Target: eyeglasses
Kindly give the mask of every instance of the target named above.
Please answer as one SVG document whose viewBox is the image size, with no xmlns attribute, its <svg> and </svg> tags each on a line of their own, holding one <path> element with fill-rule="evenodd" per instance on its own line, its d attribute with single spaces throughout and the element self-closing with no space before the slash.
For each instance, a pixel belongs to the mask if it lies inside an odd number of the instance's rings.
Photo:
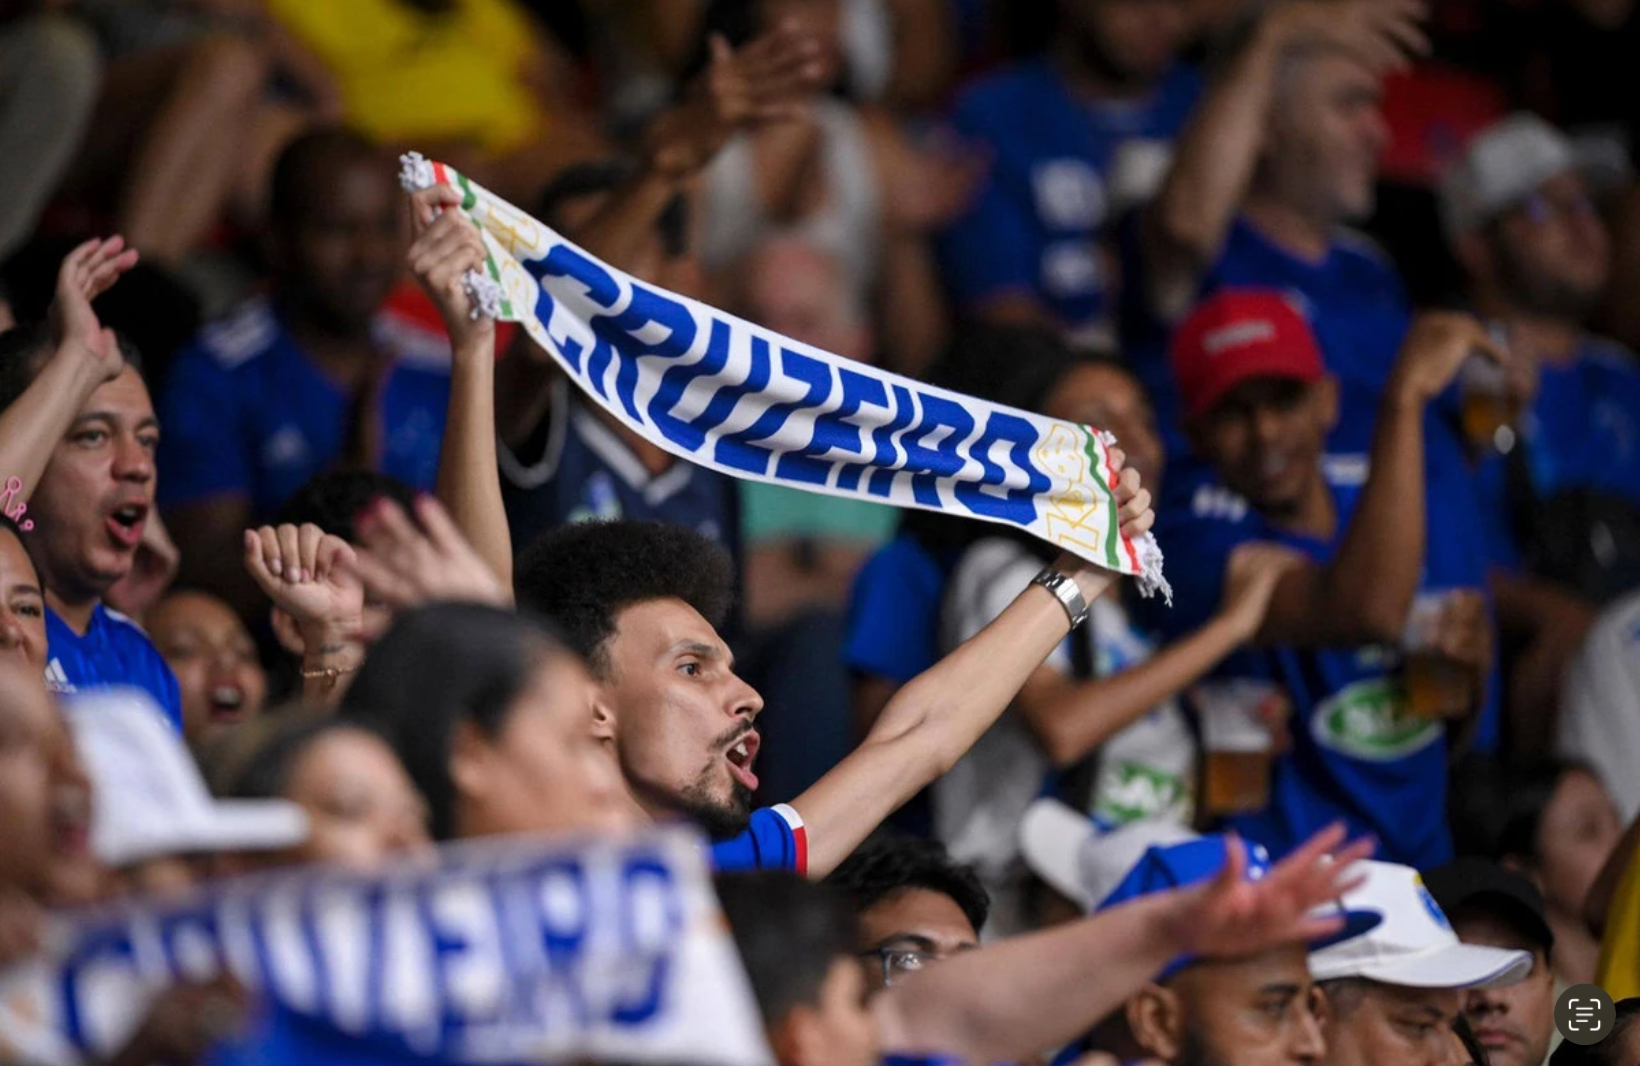
<svg viewBox="0 0 1640 1066">
<path fill-rule="evenodd" d="M 880 948 L 860 953 L 860 958 L 875 958 L 879 960 L 885 985 L 894 986 L 897 980 L 923 969 L 927 966 L 944 958 L 940 953 L 899 948 Z"/>
</svg>

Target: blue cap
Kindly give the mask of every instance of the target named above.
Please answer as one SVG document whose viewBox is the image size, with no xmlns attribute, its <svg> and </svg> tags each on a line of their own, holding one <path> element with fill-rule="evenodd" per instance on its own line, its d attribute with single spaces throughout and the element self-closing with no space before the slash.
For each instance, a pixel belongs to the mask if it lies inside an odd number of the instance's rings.
<svg viewBox="0 0 1640 1066">
<path fill-rule="evenodd" d="M 1095 908 L 1098 912 L 1155 893 L 1202 883 L 1216 877 L 1228 860 L 1228 838 L 1223 835 L 1209 835 L 1184 842 L 1150 847 L 1117 885 Z M 1382 916 L 1374 911 L 1328 909 L 1317 913 L 1335 913 L 1344 919 L 1343 929 L 1308 945 L 1314 950 L 1361 935 L 1380 924 Z M 1271 866 L 1269 855 L 1261 845 L 1244 840 L 1246 856 L 1245 879 L 1252 881 L 1260 880 L 1270 872 Z M 1171 961 L 1159 976 L 1162 980 L 1197 960 L 1191 956 L 1182 956 Z"/>
</svg>

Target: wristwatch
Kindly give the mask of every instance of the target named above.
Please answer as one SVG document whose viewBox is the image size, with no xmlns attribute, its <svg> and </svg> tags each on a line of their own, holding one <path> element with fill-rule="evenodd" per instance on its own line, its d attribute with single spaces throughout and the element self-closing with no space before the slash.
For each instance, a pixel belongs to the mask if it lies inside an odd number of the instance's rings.
<svg viewBox="0 0 1640 1066">
<path fill-rule="evenodd" d="M 1077 628 L 1089 615 L 1089 607 L 1080 589 L 1072 578 L 1051 566 L 1045 568 L 1034 577 L 1031 584 L 1043 587 L 1057 598 L 1066 612 L 1072 629 Z"/>
</svg>

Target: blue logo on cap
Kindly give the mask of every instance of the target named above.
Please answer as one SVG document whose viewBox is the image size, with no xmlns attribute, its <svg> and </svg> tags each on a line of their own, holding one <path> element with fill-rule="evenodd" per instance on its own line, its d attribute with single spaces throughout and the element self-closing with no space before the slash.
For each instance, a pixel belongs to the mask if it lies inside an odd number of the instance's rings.
<svg viewBox="0 0 1640 1066">
<path fill-rule="evenodd" d="M 1452 931 L 1452 926 L 1434 898 L 1425 886 L 1420 877 L 1415 879 L 1415 885 L 1418 896 L 1430 916 L 1441 929 Z"/>
</svg>

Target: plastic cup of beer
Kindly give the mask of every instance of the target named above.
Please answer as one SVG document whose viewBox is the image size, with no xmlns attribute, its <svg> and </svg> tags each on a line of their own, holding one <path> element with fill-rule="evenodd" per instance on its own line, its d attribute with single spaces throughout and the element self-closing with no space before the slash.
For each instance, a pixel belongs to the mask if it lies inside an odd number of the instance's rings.
<svg viewBox="0 0 1640 1066">
<path fill-rule="evenodd" d="M 1515 441 L 1515 426 L 1519 413 L 1516 402 L 1510 393 L 1503 368 L 1483 357 L 1472 354 L 1465 363 L 1460 373 L 1461 423 L 1465 436 L 1475 448 L 1505 453 L 1513 448 Z"/>
<path fill-rule="evenodd" d="M 1441 654 L 1434 648 L 1435 630 L 1450 593 L 1421 593 L 1413 602 L 1403 643 L 1403 669 L 1405 690 L 1410 712 L 1417 717 L 1427 719 L 1461 718 L 1472 711 L 1475 700 L 1475 680 L 1468 667 Z"/>
<path fill-rule="evenodd" d="M 1274 736 L 1268 718 L 1273 701 L 1284 699 L 1279 686 L 1261 680 L 1244 678 L 1206 682 L 1196 688 L 1195 697 L 1200 716 L 1204 755 L 1203 807 L 1208 815 L 1224 815 L 1260 811 L 1269 805 Z"/>
</svg>

